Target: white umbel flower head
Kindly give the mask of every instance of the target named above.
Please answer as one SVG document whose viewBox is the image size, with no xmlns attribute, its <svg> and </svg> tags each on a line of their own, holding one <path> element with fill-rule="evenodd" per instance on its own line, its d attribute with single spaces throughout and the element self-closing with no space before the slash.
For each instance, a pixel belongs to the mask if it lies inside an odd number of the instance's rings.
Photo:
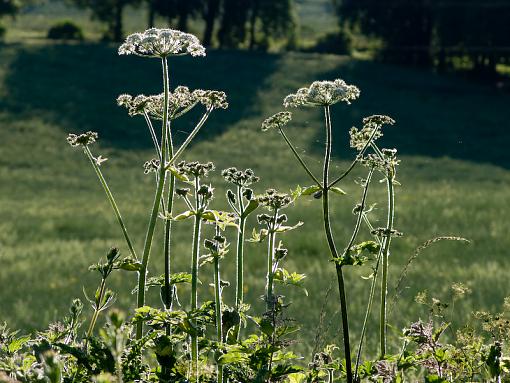
<svg viewBox="0 0 510 383">
<path fill-rule="evenodd" d="M 201 44 L 197 37 L 191 34 L 171 29 L 165 29 L 151 28 L 142 33 L 135 33 L 128 36 L 123 44 L 120 46 L 118 51 L 119 55 L 128 55 L 132 54 L 144 57 L 153 57 L 162 58 L 174 55 L 185 55 L 189 54 L 193 56 L 205 56 L 205 49 Z"/>
<path fill-rule="evenodd" d="M 356 86 L 346 84 L 342 79 L 337 79 L 333 81 L 315 81 L 308 87 L 301 88 L 295 93 L 288 95 L 284 100 L 284 106 L 287 107 L 314 106 L 329 106 L 341 101 L 349 103 L 359 97 L 360 91 Z"/>
<path fill-rule="evenodd" d="M 182 86 L 178 86 L 173 92 L 169 93 L 168 111 L 170 120 L 180 117 L 188 112 L 198 104 L 204 105 L 208 110 L 219 109 L 225 109 L 229 106 L 224 92 L 212 90 L 202 90 L 200 89 L 191 91 L 188 87 Z M 146 114 L 152 118 L 162 120 L 164 109 L 164 93 L 147 96 L 142 94 L 134 97 L 127 94 L 120 95 L 117 99 L 118 105 L 126 108 L 130 116 L 141 115 Z"/>
<path fill-rule="evenodd" d="M 279 112 L 275 114 L 264 120 L 261 127 L 262 131 L 267 131 L 273 129 L 279 129 L 283 128 L 286 124 L 290 122 L 292 118 L 292 116 L 291 112 L 285 111 L 283 112 Z"/>
</svg>

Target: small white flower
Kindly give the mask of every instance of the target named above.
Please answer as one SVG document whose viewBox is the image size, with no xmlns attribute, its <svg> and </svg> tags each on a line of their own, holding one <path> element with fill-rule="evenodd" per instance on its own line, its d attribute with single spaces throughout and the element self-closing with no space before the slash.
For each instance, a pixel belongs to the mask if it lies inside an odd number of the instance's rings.
<svg viewBox="0 0 510 383">
<path fill-rule="evenodd" d="M 284 100 L 284 106 L 287 107 L 314 106 L 329 106 L 341 101 L 348 103 L 353 100 L 359 97 L 360 91 L 356 86 L 346 84 L 341 78 L 333 81 L 315 81 L 307 88 L 301 88 L 295 93 L 288 95 Z"/>
<path fill-rule="evenodd" d="M 119 55 L 127 55 L 132 54 L 144 57 L 158 57 L 162 58 L 173 55 L 185 55 L 189 54 L 193 56 L 205 56 L 205 49 L 201 44 L 198 38 L 191 34 L 171 29 L 163 29 L 151 28 L 142 33 L 135 33 L 128 36 L 123 44 L 120 46 L 118 51 Z"/>
</svg>

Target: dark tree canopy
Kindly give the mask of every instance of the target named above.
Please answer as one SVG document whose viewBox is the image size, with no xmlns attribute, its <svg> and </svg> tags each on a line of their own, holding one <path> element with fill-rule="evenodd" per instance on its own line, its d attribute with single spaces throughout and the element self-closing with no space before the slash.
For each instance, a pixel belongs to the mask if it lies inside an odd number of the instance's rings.
<svg viewBox="0 0 510 383">
<path fill-rule="evenodd" d="M 510 0 L 341 0 L 337 0 L 337 11 L 341 24 L 359 28 L 364 34 L 381 38 L 385 44 L 379 55 L 385 60 L 417 65 L 435 65 L 444 68 L 451 64 L 454 59 L 468 59 L 476 71 L 493 72 L 498 62 L 505 62 L 509 60 L 510 32 Z"/>
</svg>

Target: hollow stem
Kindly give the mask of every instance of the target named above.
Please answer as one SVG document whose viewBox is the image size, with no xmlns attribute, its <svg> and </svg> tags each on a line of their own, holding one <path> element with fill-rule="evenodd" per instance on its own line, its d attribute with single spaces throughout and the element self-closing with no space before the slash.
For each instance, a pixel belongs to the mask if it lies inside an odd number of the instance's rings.
<svg viewBox="0 0 510 383">
<path fill-rule="evenodd" d="M 278 209 L 275 209 L 273 220 L 270 227 L 268 228 L 269 232 L 267 263 L 266 288 L 266 306 L 268 311 L 273 309 L 273 294 L 274 274 L 273 270 L 274 256 L 274 251 L 276 236 L 276 219 L 278 216 Z"/>
<path fill-rule="evenodd" d="M 197 309 L 198 297 L 197 289 L 198 283 L 198 265 L 200 241 L 201 223 L 201 218 L 199 212 L 200 207 L 199 202 L 199 196 L 196 194 L 200 187 L 200 182 L 198 177 L 195 178 L 195 190 L 196 212 L 194 219 L 193 246 L 192 244 L 192 256 L 191 275 L 192 279 L 191 284 L 191 310 L 193 311 Z M 196 334 L 191 336 L 192 369 L 192 370 L 198 383 L 198 338 Z M 195 320 L 192 325 L 196 326 Z"/>
<path fill-rule="evenodd" d="M 383 247 L 381 255 L 382 265 L 381 296 L 380 319 L 380 357 L 382 358 L 386 353 L 386 335 L 387 319 L 386 315 L 387 311 L 387 296 L 389 251 L 391 242 L 394 218 L 394 189 L 393 180 L 394 178 L 392 169 L 386 177 L 387 183 L 388 205 L 387 223 L 385 237 L 383 243 Z"/>
<path fill-rule="evenodd" d="M 338 259 L 338 254 L 332 232 L 330 220 L 329 195 L 329 170 L 331 158 L 332 138 L 332 130 L 329 106 L 324 107 L 325 114 L 326 136 L 326 145 L 323 168 L 323 194 L 322 199 L 324 228 L 330 253 L 333 259 Z M 348 383 L 353 383 L 349 334 L 349 328 L 347 307 L 345 285 L 343 274 L 342 266 L 336 263 L 336 271 L 339 293 L 339 299 L 342 322 L 344 350 L 346 365 L 346 375 Z"/>
<path fill-rule="evenodd" d="M 84 146 L 84 151 L 91 163 L 102 186 L 104 190 L 117 219 L 123 233 L 126 242 L 130 252 L 133 257 L 137 260 L 137 255 L 129 235 L 125 224 L 115 200 L 115 199 L 100 169 L 88 146 Z"/>
<path fill-rule="evenodd" d="M 221 286 L 219 258 L 220 257 L 216 257 L 214 261 L 214 278 L 215 300 L 215 307 L 216 325 L 217 339 L 218 343 L 223 343 L 222 314 L 222 309 Z M 218 364 L 217 367 L 217 383 L 223 383 L 223 367 Z"/>
<path fill-rule="evenodd" d="M 152 209 L 146 234 L 142 256 L 142 264 L 139 273 L 138 287 L 137 306 L 139 308 L 145 304 L 145 287 L 147 270 L 151 249 L 159 209 L 162 198 L 164 186 L 166 178 L 166 164 L 164 164 L 166 157 L 167 145 L 166 143 L 168 119 L 169 89 L 169 85 L 168 66 L 167 59 L 163 57 L 162 61 L 164 89 L 164 105 L 162 129 L 161 148 L 161 157 L 162 161 L 160 165 L 159 176 Z M 143 334 L 143 325 L 141 322 L 137 324 L 136 335 L 136 339 L 140 339 Z"/>
</svg>

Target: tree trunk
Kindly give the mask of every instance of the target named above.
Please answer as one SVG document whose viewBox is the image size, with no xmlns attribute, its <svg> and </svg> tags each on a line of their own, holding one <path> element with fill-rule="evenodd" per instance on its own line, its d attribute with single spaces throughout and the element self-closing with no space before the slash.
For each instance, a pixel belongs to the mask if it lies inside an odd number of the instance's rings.
<svg viewBox="0 0 510 383">
<path fill-rule="evenodd" d="M 258 15 L 259 7 L 259 0 L 252 0 L 252 11 L 250 19 L 250 31 L 249 46 L 249 50 L 253 50 L 255 48 L 256 42 L 256 23 Z"/>
<path fill-rule="evenodd" d="M 114 41 L 118 42 L 122 41 L 123 37 L 122 18 L 123 5 L 120 0 L 115 3 L 114 14 L 114 24 L 113 37 Z"/>
<path fill-rule="evenodd" d="M 154 27 L 155 21 L 155 13 L 154 4 L 154 0 L 149 0 L 148 19 L 148 28 L 150 28 Z"/>
<path fill-rule="evenodd" d="M 204 15 L 205 27 L 203 37 L 203 44 L 206 46 L 210 46 L 212 42 L 212 36 L 213 34 L 215 21 L 219 12 L 220 0 L 209 0 L 207 4 L 207 10 Z"/>
</svg>

